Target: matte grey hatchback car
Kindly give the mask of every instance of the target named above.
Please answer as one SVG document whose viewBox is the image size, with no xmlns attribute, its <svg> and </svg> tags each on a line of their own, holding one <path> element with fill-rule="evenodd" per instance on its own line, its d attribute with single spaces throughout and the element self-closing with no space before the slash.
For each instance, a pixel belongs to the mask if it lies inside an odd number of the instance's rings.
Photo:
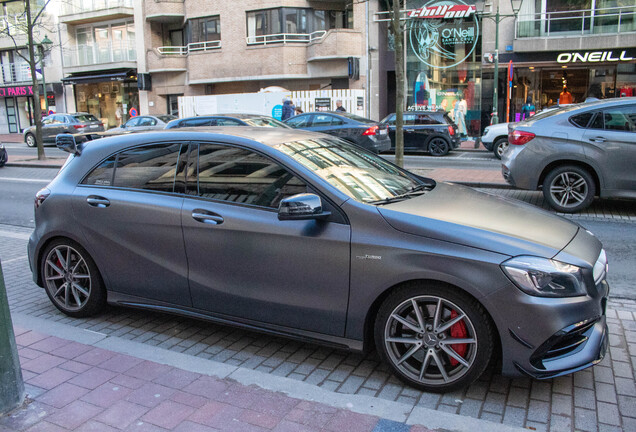
<svg viewBox="0 0 636 432">
<path fill-rule="evenodd" d="M 420 389 L 442 392 L 467 386 L 480 376 L 490 362 L 499 360 L 505 375 L 552 378 L 588 367 L 602 360 L 608 342 L 605 311 L 609 288 L 606 279 L 607 260 L 601 244 L 592 234 L 573 223 L 524 203 L 498 198 L 466 188 L 416 176 L 336 137 L 299 130 L 233 127 L 168 131 L 113 137 L 78 146 L 70 135 L 58 137 L 58 146 L 73 153 L 58 175 L 35 199 L 35 228 L 27 247 L 34 278 L 58 309 L 70 316 L 83 317 L 97 313 L 105 303 L 167 312 L 360 351 L 374 348 L 400 379 Z"/>
<path fill-rule="evenodd" d="M 77 113 L 65 114 L 61 113 L 47 116 L 42 119 L 42 135 L 44 143 L 55 143 L 57 134 L 67 133 L 76 135 L 76 140 L 89 140 L 103 132 L 104 128 L 103 124 L 94 115 L 87 113 Z M 23 134 L 26 145 L 34 148 L 37 144 L 35 136 L 36 132 L 35 126 L 30 126 L 24 130 Z"/>
<path fill-rule="evenodd" d="M 636 198 L 636 97 L 606 100 L 569 106 L 533 116 L 527 121 L 509 125 L 509 145 L 502 157 L 502 173 L 507 182 L 519 188 L 535 190 L 541 187 L 546 201 L 558 211 L 571 213 L 582 210 L 589 206 L 597 194 L 602 198 Z"/>
</svg>

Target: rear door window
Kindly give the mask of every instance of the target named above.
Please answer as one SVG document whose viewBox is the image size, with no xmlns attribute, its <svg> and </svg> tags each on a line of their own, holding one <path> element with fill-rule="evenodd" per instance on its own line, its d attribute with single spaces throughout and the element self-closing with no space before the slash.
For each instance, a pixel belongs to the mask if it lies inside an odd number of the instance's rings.
<svg viewBox="0 0 636 432">
<path fill-rule="evenodd" d="M 313 119 L 312 126 L 313 127 L 319 127 L 330 126 L 335 123 L 332 122 L 336 119 L 332 116 L 327 114 L 315 114 Z"/>
<path fill-rule="evenodd" d="M 192 161 L 187 169 L 189 194 L 205 198 L 253 205 L 275 209 L 283 198 L 306 192 L 307 187 L 305 183 L 277 163 L 257 153 L 244 149 L 217 144 L 203 143 L 199 145 L 198 162 L 198 169 L 196 162 Z"/>
<path fill-rule="evenodd" d="M 303 116 L 299 116 L 293 117 L 285 122 L 285 123 L 294 128 L 296 128 L 307 127 L 310 123 L 309 119 L 310 121 L 311 116 L 310 115 L 307 115 Z"/>
<path fill-rule="evenodd" d="M 594 112 L 587 112 L 579 114 L 573 116 L 569 119 L 572 124 L 581 128 L 586 128 L 593 116 L 594 116 Z"/>
<path fill-rule="evenodd" d="M 196 119 L 191 119 L 187 120 L 182 123 L 182 127 L 193 127 L 210 126 L 214 126 L 218 125 L 216 119 L 208 118 L 202 118 L 198 119 L 194 118 Z"/>
<path fill-rule="evenodd" d="M 78 114 L 80 115 L 75 115 L 73 116 L 77 121 L 82 122 L 95 122 L 99 120 L 93 115 L 89 114 Z"/>
<path fill-rule="evenodd" d="M 636 106 L 624 106 L 620 107 L 607 108 L 603 111 L 604 123 L 604 129 L 612 131 L 636 132 Z"/>
</svg>

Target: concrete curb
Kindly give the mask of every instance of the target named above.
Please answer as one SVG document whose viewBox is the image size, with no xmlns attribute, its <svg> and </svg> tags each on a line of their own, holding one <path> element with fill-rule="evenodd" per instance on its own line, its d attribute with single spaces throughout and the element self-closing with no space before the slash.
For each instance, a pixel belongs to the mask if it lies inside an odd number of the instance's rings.
<svg viewBox="0 0 636 432">
<path fill-rule="evenodd" d="M 431 429 L 460 432 L 473 432 L 477 430 L 485 430 L 495 432 L 519 432 L 527 429 L 461 415 L 446 413 L 422 407 L 413 407 L 403 403 L 362 395 L 338 393 L 289 378 L 274 376 L 270 374 L 246 368 L 231 366 L 212 360 L 205 360 L 165 349 L 151 346 L 117 337 L 79 328 L 66 324 L 55 322 L 21 313 L 12 313 L 14 325 L 43 334 L 49 335 L 127 355 L 197 373 L 234 380 L 244 385 L 255 385 L 267 390 L 284 393 L 293 398 L 317 402 L 339 408 L 344 408 L 357 413 L 376 416 L 411 425 L 418 424 Z"/>
</svg>

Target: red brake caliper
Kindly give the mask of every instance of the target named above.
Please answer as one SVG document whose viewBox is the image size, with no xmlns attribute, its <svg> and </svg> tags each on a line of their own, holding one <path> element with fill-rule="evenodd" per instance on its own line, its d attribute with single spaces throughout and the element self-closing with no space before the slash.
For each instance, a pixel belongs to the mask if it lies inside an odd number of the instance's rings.
<svg viewBox="0 0 636 432">
<path fill-rule="evenodd" d="M 466 325 L 462 320 L 450 327 L 450 334 L 452 338 L 466 338 L 468 334 L 467 333 Z M 450 346 L 457 354 L 463 358 L 467 351 L 467 344 L 454 344 Z M 450 362 L 452 366 L 456 366 L 459 362 L 451 356 L 450 358 Z M 458 313 L 452 309 L 450 318 L 453 319 L 457 317 Z"/>
</svg>

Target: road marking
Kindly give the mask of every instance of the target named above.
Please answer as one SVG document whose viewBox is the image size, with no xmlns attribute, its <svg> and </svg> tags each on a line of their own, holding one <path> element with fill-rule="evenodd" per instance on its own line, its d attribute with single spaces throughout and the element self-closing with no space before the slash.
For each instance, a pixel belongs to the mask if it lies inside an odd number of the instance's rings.
<svg viewBox="0 0 636 432">
<path fill-rule="evenodd" d="M 12 262 L 25 259 L 28 258 L 28 255 L 25 255 L 23 256 L 11 259 L 4 261 L 3 260 L 3 264 L 11 263 Z"/>
<path fill-rule="evenodd" d="M 40 179 L 28 179 L 22 178 L 4 177 L 0 177 L 0 181 L 6 181 L 21 182 L 42 183 L 50 183 L 51 181 L 52 180 Z"/>
<path fill-rule="evenodd" d="M 7 231 L 0 230 L 0 237 L 15 238 L 13 239 L 27 240 L 29 239 L 30 235 L 25 233 L 18 233 Z"/>
</svg>

